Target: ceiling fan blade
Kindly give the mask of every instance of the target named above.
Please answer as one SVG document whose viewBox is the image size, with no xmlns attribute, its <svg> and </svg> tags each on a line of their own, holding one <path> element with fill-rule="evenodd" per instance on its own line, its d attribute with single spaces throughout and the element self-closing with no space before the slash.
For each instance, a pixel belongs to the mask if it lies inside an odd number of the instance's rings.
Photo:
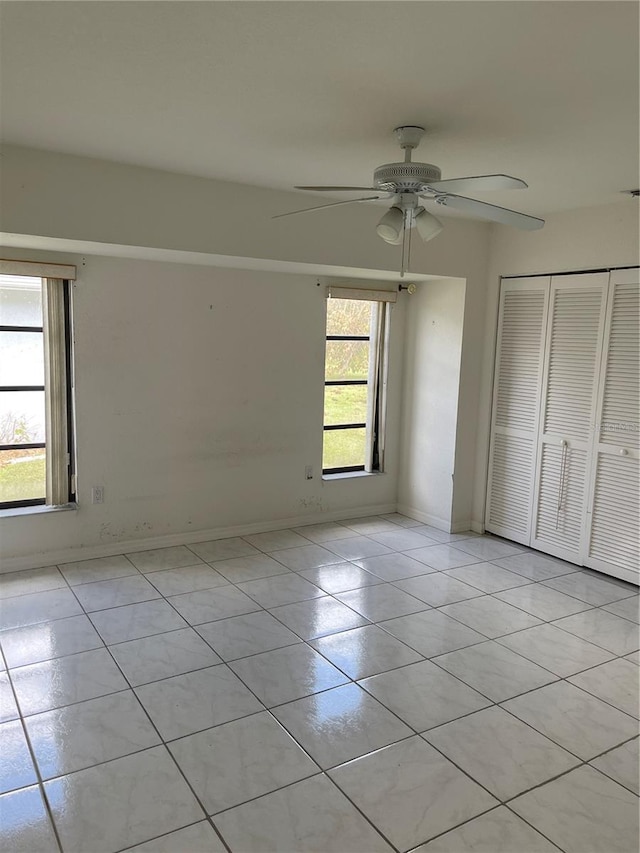
<svg viewBox="0 0 640 853">
<path fill-rule="evenodd" d="M 271 217 L 273 219 L 281 218 L 302 213 L 309 212 L 331 207 L 342 205 L 374 200 L 381 198 L 383 196 L 378 195 L 373 196 L 336 202 L 293 211 Z"/>
<path fill-rule="evenodd" d="M 378 188 L 372 187 L 334 186 L 296 186 L 293 188 L 297 189 L 321 192 L 322 191 L 378 191 Z"/>
<path fill-rule="evenodd" d="M 477 217 L 527 230 L 537 230 L 544 226 L 544 220 L 505 208 L 457 195 L 445 195 L 435 199 L 437 203 Z"/>
<path fill-rule="evenodd" d="M 456 192 L 493 190 L 497 191 L 502 190 L 527 188 L 528 185 L 523 180 L 506 175 L 502 175 L 498 174 L 451 179 L 430 183 L 429 187 L 438 191 L 443 190 Z"/>
</svg>

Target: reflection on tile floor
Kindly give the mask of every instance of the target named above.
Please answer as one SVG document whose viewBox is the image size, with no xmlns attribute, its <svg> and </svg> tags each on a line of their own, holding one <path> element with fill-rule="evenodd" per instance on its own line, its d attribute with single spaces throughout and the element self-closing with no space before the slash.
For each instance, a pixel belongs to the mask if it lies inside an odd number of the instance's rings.
<svg viewBox="0 0 640 853">
<path fill-rule="evenodd" d="M 473 850 L 494 853 L 634 853 L 638 850 L 639 603 L 638 588 L 493 537 L 445 533 L 392 512 L 385 515 L 140 552 L 0 575 L 0 830 L 7 853 L 220 853 L 307 853 L 462 853 Z"/>
</svg>

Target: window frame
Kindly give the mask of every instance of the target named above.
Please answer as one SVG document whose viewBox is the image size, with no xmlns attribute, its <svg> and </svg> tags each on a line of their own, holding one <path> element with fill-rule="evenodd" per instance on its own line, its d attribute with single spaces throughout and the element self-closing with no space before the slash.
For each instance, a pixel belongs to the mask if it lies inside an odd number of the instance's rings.
<svg viewBox="0 0 640 853">
<path fill-rule="evenodd" d="M 60 278 L 62 285 L 64 352 L 65 396 L 64 417 L 66 421 L 66 459 L 59 461 L 59 465 L 66 465 L 66 477 L 68 484 L 66 504 L 75 501 L 75 454 L 73 392 L 73 365 L 72 302 L 71 294 L 72 284 L 75 277 L 75 268 L 57 264 L 49 265 L 27 262 L 16 262 L 0 260 L 0 279 L 6 275 L 40 279 L 41 296 L 43 305 L 42 325 L 38 326 L 27 325 L 21 326 L 6 324 L 0 325 L 0 332 L 34 333 L 42 335 L 43 353 L 46 345 L 44 298 L 47 279 L 60 276 L 60 272 L 67 273 L 73 270 L 73 277 Z M 45 462 L 47 471 L 45 478 L 45 497 L 19 500 L 0 501 L 0 511 L 41 506 L 64 506 L 65 504 L 47 504 L 48 466 Z M 38 449 L 43 448 L 46 454 L 50 453 L 50 427 L 46 414 L 47 405 L 45 401 L 45 440 L 41 442 L 25 442 L 0 445 L 0 451 Z M 41 385 L 0 385 L 0 392 L 44 392 L 46 398 L 48 393 L 45 368 L 45 383 Z M 45 352 L 44 357 L 46 366 L 47 356 Z"/>
<path fill-rule="evenodd" d="M 339 466 L 327 468 L 322 465 L 322 477 L 327 478 L 342 474 L 383 473 L 384 430 L 386 418 L 386 402 L 389 349 L 389 335 L 392 306 L 398 295 L 393 291 L 376 291 L 345 288 L 329 288 L 327 297 L 370 302 L 372 306 L 371 324 L 369 335 L 334 335 L 326 334 L 327 322 L 325 318 L 325 352 L 324 367 L 325 371 L 324 392 L 329 387 L 367 386 L 367 413 L 365 422 L 332 424 L 325 424 L 326 413 L 323 408 L 323 457 L 324 453 L 324 436 L 326 432 L 350 429 L 365 429 L 365 464 Z M 326 379 L 327 341 L 365 341 L 369 343 L 368 379 L 345 380 Z"/>
</svg>

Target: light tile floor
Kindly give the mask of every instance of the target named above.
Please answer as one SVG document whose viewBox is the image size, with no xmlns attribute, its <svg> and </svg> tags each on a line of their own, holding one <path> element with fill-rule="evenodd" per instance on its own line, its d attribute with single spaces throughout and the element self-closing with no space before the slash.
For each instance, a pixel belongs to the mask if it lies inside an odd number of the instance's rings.
<svg viewBox="0 0 640 853">
<path fill-rule="evenodd" d="M 9 853 L 205 853 L 209 851 L 296 853 L 408 853 L 534 853 L 561 849 L 567 853 L 636 853 L 638 849 L 638 588 L 492 537 L 443 533 L 396 513 L 83 561 L 0 576 L 0 846 Z"/>
</svg>

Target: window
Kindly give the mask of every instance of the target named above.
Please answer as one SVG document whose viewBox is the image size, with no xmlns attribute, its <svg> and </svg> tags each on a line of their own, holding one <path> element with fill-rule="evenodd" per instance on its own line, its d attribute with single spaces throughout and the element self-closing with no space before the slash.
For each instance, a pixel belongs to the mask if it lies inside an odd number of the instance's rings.
<svg viewBox="0 0 640 853">
<path fill-rule="evenodd" d="M 70 376 L 69 285 L 67 280 L 24 274 L 2 274 L 6 269 L 32 267 L 36 273 L 42 265 L 0 261 L 0 508 L 45 504 L 60 505 L 70 502 L 72 478 Z"/>
<path fill-rule="evenodd" d="M 393 292 L 331 288 L 327 305 L 324 414 L 323 474 L 364 471 L 383 471 L 388 337 L 391 305 L 397 295 Z"/>
</svg>

